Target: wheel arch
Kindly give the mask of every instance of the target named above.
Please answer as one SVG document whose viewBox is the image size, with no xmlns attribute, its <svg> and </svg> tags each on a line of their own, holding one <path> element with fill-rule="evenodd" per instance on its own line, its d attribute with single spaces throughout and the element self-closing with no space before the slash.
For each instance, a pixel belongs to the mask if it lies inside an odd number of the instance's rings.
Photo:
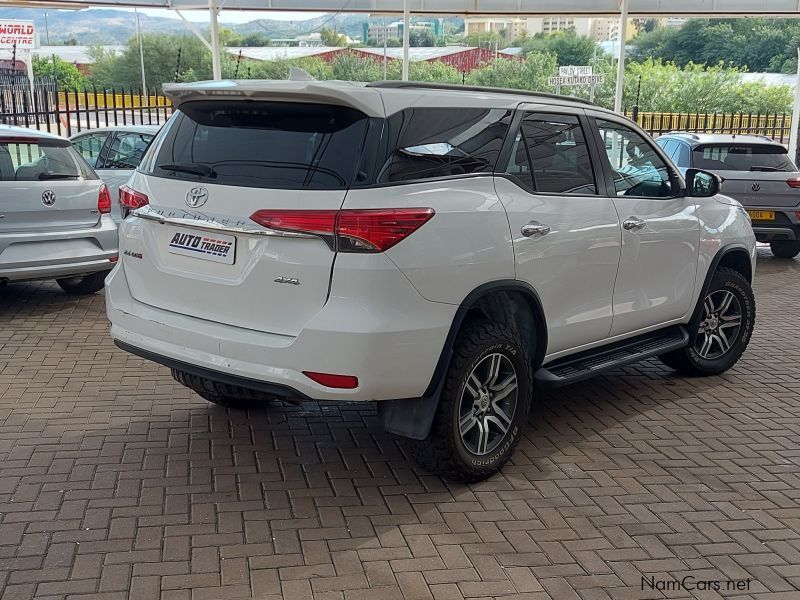
<svg viewBox="0 0 800 600">
<path fill-rule="evenodd" d="M 702 312 L 702 300 L 705 296 L 714 275 L 719 269 L 725 267 L 733 269 L 740 273 L 752 284 L 753 278 L 753 271 L 752 264 L 749 252 L 745 247 L 737 245 L 728 245 L 720 248 L 713 258 L 707 271 L 690 322 L 692 325 L 699 322 Z"/>
<path fill-rule="evenodd" d="M 447 369 L 451 362 L 457 337 L 465 324 L 471 319 L 483 317 L 508 324 L 518 330 L 522 338 L 528 345 L 534 370 L 541 365 L 547 350 L 547 330 L 544 310 L 539 296 L 533 287 L 518 280 L 497 280 L 482 284 L 470 292 L 460 304 L 453 319 L 431 379 L 422 398 L 382 401 L 378 403 L 379 417 L 385 429 L 389 432 L 414 439 L 424 439 L 428 436 L 439 401 Z"/>
</svg>

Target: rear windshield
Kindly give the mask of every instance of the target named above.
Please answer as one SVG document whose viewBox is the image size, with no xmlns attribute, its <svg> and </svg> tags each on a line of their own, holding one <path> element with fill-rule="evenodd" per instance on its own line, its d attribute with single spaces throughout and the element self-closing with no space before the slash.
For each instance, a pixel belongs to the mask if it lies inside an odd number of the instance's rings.
<svg viewBox="0 0 800 600">
<path fill-rule="evenodd" d="M 67 143 L 59 140 L 32 140 L 19 139 L 15 140 L 0 140 L 0 181 L 34 181 L 78 179 L 82 174 L 76 154 Z"/>
<path fill-rule="evenodd" d="M 197 101 L 185 104 L 161 146 L 153 166 L 153 175 L 178 179 L 247 187 L 289 189 L 344 189 L 349 187 L 359 162 L 368 120 L 364 114 L 350 108 L 328 105 L 248 101 Z"/>
<path fill-rule="evenodd" d="M 710 145 L 697 147 L 693 151 L 693 166 L 700 169 L 738 171 L 769 171 L 792 172 L 797 170 L 789 157 L 786 149 L 780 146 L 768 145 Z"/>
</svg>

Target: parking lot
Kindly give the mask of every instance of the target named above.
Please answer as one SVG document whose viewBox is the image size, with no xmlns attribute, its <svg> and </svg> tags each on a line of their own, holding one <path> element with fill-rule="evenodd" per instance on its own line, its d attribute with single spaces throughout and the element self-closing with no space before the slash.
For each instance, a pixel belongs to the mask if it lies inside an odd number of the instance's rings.
<svg viewBox="0 0 800 600">
<path fill-rule="evenodd" d="M 373 407 L 341 404 L 271 405 L 247 415 L 212 406 L 172 380 L 168 370 L 115 349 L 109 337 L 102 294 L 70 299 L 52 283 L 11 284 L 0 292 L 0 590 L 2 600 L 30 598 L 267 599 L 512 597 L 599 600 L 609 598 L 797 598 L 800 587 L 800 386 L 798 382 L 800 261 L 777 260 L 761 249 L 755 286 L 758 309 L 757 328 L 745 357 L 727 376 L 684 380 L 652 360 L 538 398 L 523 443 L 501 474 L 475 486 L 455 485 L 425 473 L 407 459 L 398 441 L 378 428 Z M 702 591 L 704 581 L 719 583 L 721 590 Z"/>
</svg>

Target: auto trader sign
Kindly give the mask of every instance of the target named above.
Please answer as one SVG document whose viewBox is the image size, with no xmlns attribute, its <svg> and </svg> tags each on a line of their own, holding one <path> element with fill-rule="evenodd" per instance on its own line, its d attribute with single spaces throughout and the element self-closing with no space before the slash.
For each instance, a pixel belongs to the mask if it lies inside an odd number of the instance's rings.
<svg viewBox="0 0 800 600">
<path fill-rule="evenodd" d="M 36 40 L 34 23 L 31 21 L 24 21 L 0 19 L 0 48 L 11 48 L 15 47 L 20 50 L 30 49 L 36 47 Z"/>
</svg>

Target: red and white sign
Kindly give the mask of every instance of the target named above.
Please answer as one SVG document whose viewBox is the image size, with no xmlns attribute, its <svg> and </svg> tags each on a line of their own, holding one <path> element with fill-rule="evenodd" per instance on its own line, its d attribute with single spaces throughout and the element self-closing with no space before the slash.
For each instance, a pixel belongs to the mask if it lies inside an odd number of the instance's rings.
<svg viewBox="0 0 800 600">
<path fill-rule="evenodd" d="M 35 29 L 33 21 L 24 21 L 0 19 L 0 48 L 9 49 L 15 47 L 19 50 L 33 49 L 36 45 Z"/>
</svg>

